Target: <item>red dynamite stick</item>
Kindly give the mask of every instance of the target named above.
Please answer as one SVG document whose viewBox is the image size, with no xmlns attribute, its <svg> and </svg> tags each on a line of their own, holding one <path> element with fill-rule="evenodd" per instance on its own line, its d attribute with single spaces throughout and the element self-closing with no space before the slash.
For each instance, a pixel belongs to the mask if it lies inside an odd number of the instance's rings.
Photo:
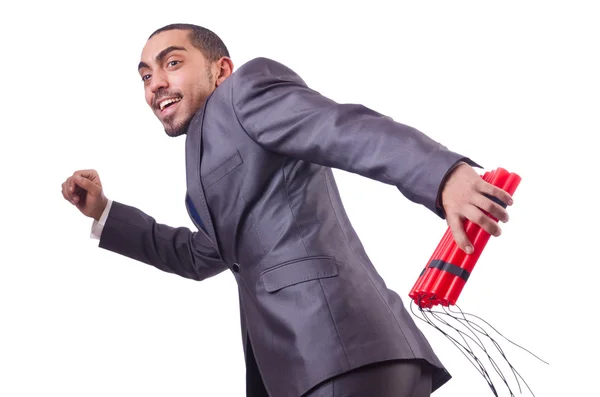
<svg viewBox="0 0 600 397">
<path fill-rule="evenodd" d="M 437 297 L 437 303 L 447 306 L 451 303 L 447 300 L 449 289 L 454 280 L 461 278 L 462 282 L 458 282 L 459 285 L 466 283 L 470 274 L 464 270 L 461 266 L 465 261 L 468 255 L 454 243 L 440 256 L 439 260 L 435 265 L 439 267 L 442 271 L 437 280 L 431 288 L 431 292 Z M 473 242 L 474 235 L 480 228 L 475 224 L 469 221 L 464 221 L 463 226 L 470 241 Z M 499 172 L 484 175 L 484 179 L 493 184 L 496 185 L 503 175 Z"/>
<path fill-rule="evenodd" d="M 447 229 L 427 264 L 411 290 L 409 295 L 418 306 L 428 308 L 440 304 L 446 306 L 455 304 L 471 273 L 476 263 L 490 238 L 490 234 L 486 232 L 479 226 L 468 220 L 464 223 L 465 231 L 474 248 L 474 252 L 469 255 L 465 254 L 456 244 L 452 236 L 450 228 Z M 481 177 L 486 181 L 506 191 L 512 196 L 520 183 L 522 177 L 498 167 L 495 171 L 487 172 Z M 506 208 L 506 204 L 493 197 L 489 198 Z M 497 221 L 499 221 L 485 211 L 486 215 Z"/>
<path fill-rule="evenodd" d="M 463 280 L 463 285 L 469 275 L 451 264 L 463 263 L 465 253 L 456 246 L 456 244 L 450 245 L 453 241 L 450 229 L 448 228 L 441 242 L 436 249 L 424 271 L 411 291 L 409 295 L 418 301 L 420 305 L 430 307 L 438 304 L 449 305 L 447 291 L 454 282 L 454 280 Z M 465 228 L 471 242 L 472 238 L 474 224 L 470 223 L 465 223 Z M 496 172 L 492 171 L 484 174 L 483 179 L 491 180 Z"/>
<path fill-rule="evenodd" d="M 469 240 L 473 242 L 474 252 L 470 255 L 465 255 L 463 262 L 459 265 L 462 269 L 470 274 L 484 249 L 491 236 L 480 227 L 476 227 L 473 233 L 467 233 Z M 515 174 L 510 174 L 502 169 L 497 178 L 492 180 L 494 185 L 499 187 L 507 192 L 511 195 L 513 195 L 522 178 Z M 466 282 L 466 281 L 459 278 L 455 278 L 444 296 L 450 304 L 455 304 Z M 486 215 L 491 217 L 495 222 L 499 221 L 494 217 L 484 211 Z M 507 204 L 500 203 L 504 208 Z"/>
<path fill-rule="evenodd" d="M 454 244 L 450 247 L 450 252 L 446 250 L 440 259 L 435 259 L 427 266 L 442 269 L 433 273 L 439 276 L 434 287 L 422 292 L 429 297 L 427 306 L 438 304 L 448 305 L 456 302 L 457 295 L 463 287 L 467 277 L 460 277 L 460 271 L 465 270 L 462 266 L 455 266 L 461 264 L 467 260 L 471 263 L 468 270 L 471 270 L 476 258 L 481 252 L 486 241 L 475 238 L 481 229 L 468 221 L 465 226 L 468 237 L 474 244 L 477 253 L 466 255 Z M 499 172 L 486 173 L 485 179 L 491 180 L 501 187 L 506 189 L 512 194 L 521 178 L 511 178 L 513 186 L 502 186 L 499 179 L 509 174 L 504 169 Z M 482 239 L 487 240 L 489 236 L 484 234 Z M 448 289 L 454 287 L 451 291 Z"/>
<path fill-rule="evenodd" d="M 439 249 L 437 254 L 431 258 L 426 269 L 423 282 L 421 286 L 421 303 L 426 302 L 427 306 L 430 307 L 438 304 L 437 297 L 433 289 L 433 285 L 435 285 L 442 274 L 441 270 L 431 265 L 437 263 L 437 258 L 449 247 L 453 240 L 452 232 L 448 230 L 442 242 L 438 246 Z"/>
<path fill-rule="evenodd" d="M 410 292 L 410 296 L 416 296 L 423 300 L 432 298 L 432 296 L 426 296 L 425 291 L 429 291 L 429 285 L 434 282 L 438 274 L 436 273 L 437 269 L 433 269 L 426 265 L 417 281 Z M 444 235 L 441 241 L 427 263 L 429 264 L 434 259 L 439 255 L 440 251 L 445 250 L 450 243 L 453 237 L 451 231 L 447 230 Z"/>
<path fill-rule="evenodd" d="M 467 231 L 467 236 L 473 244 L 474 252 L 470 255 L 464 255 L 460 266 L 469 276 L 491 236 L 478 226 Z M 499 169 L 499 171 L 489 177 L 484 179 L 501 188 L 512 195 L 520 181 L 520 177 L 515 174 L 510 174 L 504 170 Z M 451 283 L 443 297 L 449 304 L 455 304 L 467 280 L 456 277 Z M 497 222 L 497 219 L 484 211 L 485 214 Z M 501 203 L 502 206 L 506 207 L 505 203 Z M 451 263 L 457 263 L 452 261 Z"/>
<path fill-rule="evenodd" d="M 444 252 L 447 252 L 453 240 L 453 236 L 450 228 L 448 228 L 433 254 L 427 263 L 416 283 L 408 295 L 423 305 L 431 307 L 440 303 L 432 291 L 432 287 L 443 273 L 440 269 L 436 268 L 436 265 L 442 264 L 439 259 Z M 484 174 L 483 178 L 489 178 L 492 173 L 488 171 Z"/>
<path fill-rule="evenodd" d="M 445 277 L 452 274 L 444 271 L 444 264 L 455 263 L 460 259 L 454 257 L 450 258 L 447 257 L 453 253 L 465 255 L 461 250 L 452 250 L 452 247 L 456 247 L 451 230 L 449 227 L 446 231 L 442 240 L 438 245 L 434 253 L 428 262 L 423 274 L 419 279 L 413 290 L 413 295 L 416 291 L 416 296 L 420 297 L 421 303 L 426 302 L 428 307 L 435 305 L 440 304 L 439 293 L 447 288 L 448 281 Z M 466 225 L 467 231 L 470 225 Z"/>
<path fill-rule="evenodd" d="M 436 284 L 432 286 L 431 291 L 438 297 L 438 303 L 447 306 L 452 303 L 448 302 L 447 293 L 450 287 L 455 281 L 465 283 L 469 276 L 460 266 L 468 255 L 458 247 L 454 241 L 451 245 L 449 245 L 446 251 L 442 253 L 435 265 L 440 267 L 442 270 Z M 476 225 L 470 222 L 464 222 L 464 225 L 467 236 L 471 236 L 472 235 Z"/>
<path fill-rule="evenodd" d="M 446 259 L 447 253 L 451 250 L 453 242 L 453 236 L 451 230 L 448 228 L 442 241 L 438 246 L 436 253 L 429 261 L 419 287 L 416 292 L 420 294 L 421 304 L 426 303 L 427 308 L 441 303 L 439 297 L 440 283 L 444 283 L 444 278 L 447 273 L 444 270 L 444 264 L 450 262 Z"/>
<path fill-rule="evenodd" d="M 468 234 L 469 241 L 473 242 L 474 250 L 472 254 L 468 255 L 464 255 L 463 260 L 460 266 L 463 270 L 467 272 L 466 274 L 470 275 L 473 269 L 473 268 L 491 235 L 479 227 L 475 236 Z M 454 305 L 456 302 L 465 285 L 467 280 L 460 277 L 455 277 L 450 284 L 443 298 L 448 302 L 448 305 Z"/>
</svg>

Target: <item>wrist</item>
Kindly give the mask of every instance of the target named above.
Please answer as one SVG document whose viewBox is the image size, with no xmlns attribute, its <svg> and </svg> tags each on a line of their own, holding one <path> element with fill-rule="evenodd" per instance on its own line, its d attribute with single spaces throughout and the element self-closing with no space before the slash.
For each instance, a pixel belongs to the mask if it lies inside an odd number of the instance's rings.
<svg viewBox="0 0 600 397">
<path fill-rule="evenodd" d="M 441 212 L 445 215 L 444 201 L 443 199 L 447 182 L 448 180 L 457 168 L 462 165 L 470 165 L 463 160 L 459 160 L 454 164 L 450 167 L 442 179 L 439 187 L 436 201 L 436 205 Z"/>
<path fill-rule="evenodd" d="M 107 198 L 103 196 L 101 201 L 101 205 L 99 205 L 95 212 L 92 214 L 92 218 L 97 222 L 100 220 L 108 204 L 108 200 Z"/>
</svg>

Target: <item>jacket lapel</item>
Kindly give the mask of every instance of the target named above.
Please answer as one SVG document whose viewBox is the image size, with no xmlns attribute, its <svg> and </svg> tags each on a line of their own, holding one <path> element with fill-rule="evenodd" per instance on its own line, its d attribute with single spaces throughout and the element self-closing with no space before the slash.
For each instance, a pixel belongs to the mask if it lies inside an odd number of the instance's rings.
<svg viewBox="0 0 600 397">
<path fill-rule="evenodd" d="M 209 239 L 220 254 L 212 220 L 207 205 L 201 178 L 202 142 L 202 131 L 205 109 L 205 105 L 192 120 L 188 129 L 186 137 L 186 147 L 185 151 L 186 165 L 186 180 L 187 184 L 186 203 L 186 207 L 194 223 L 200 232 L 206 234 Z"/>
</svg>

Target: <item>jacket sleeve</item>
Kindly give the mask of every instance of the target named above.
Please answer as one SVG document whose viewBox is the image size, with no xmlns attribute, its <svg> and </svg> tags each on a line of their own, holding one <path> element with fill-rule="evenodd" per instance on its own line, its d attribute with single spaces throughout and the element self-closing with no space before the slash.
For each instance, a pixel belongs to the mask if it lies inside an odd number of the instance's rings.
<svg viewBox="0 0 600 397">
<path fill-rule="evenodd" d="M 136 208 L 113 201 L 100 237 L 99 247 L 153 266 L 163 271 L 200 281 L 216 275 L 227 269 L 225 263 L 221 261 L 212 245 L 202 233 L 194 232 L 184 227 L 175 228 L 157 223 L 155 219 Z"/>
<path fill-rule="evenodd" d="M 239 122 L 250 138 L 266 149 L 282 155 L 350 172 L 397 187 L 402 194 L 410 200 L 423 205 L 441 217 L 445 216 L 442 209 L 438 206 L 440 189 L 448 172 L 461 161 L 479 167 L 476 163 L 463 155 L 453 152 L 414 128 L 397 122 L 362 105 L 356 104 L 339 104 L 309 88 L 299 76 L 286 66 L 266 58 L 257 58 L 242 66 L 232 77 L 232 97 L 233 107 Z"/>
</svg>

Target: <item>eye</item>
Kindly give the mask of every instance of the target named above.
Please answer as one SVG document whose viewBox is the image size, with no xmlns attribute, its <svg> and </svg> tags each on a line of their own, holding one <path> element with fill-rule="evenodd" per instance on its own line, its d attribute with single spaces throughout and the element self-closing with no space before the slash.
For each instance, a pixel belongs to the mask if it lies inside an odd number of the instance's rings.
<svg viewBox="0 0 600 397">
<path fill-rule="evenodd" d="M 168 66 L 173 67 L 182 62 L 177 60 L 173 60 L 167 63 Z"/>
<path fill-rule="evenodd" d="M 150 77 L 152 75 L 148 74 L 145 74 L 147 75 L 142 76 L 142 81 L 147 81 Z"/>
</svg>

